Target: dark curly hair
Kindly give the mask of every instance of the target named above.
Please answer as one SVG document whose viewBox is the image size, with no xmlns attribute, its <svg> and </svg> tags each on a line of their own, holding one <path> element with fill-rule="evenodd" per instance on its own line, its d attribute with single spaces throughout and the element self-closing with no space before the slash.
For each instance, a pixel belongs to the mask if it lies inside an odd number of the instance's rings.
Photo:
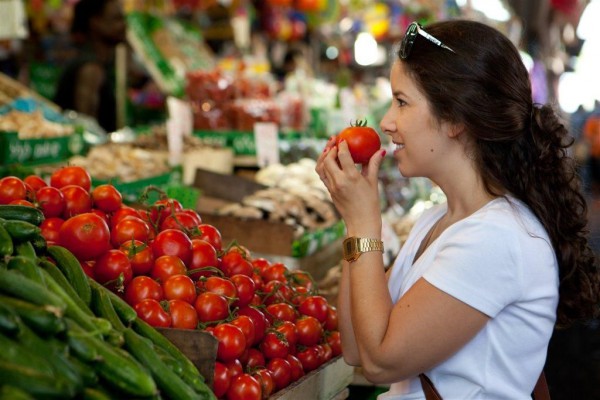
<svg viewBox="0 0 600 400">
<path fill-rule="evenodd" d="M 557 313 L 557 327 L 566 327 L 578 320 L 592 318 L 597 315 L 600 301 L 600 275 L 596 258 L 588 243 L 587 207 L 574 161 L 567 151 L 573 140 L 551 105 L 533 105 L 529 75 L 514 44 L 504 35 L 492 27 L 475 21 L 453 20 L 430 24 L 425 30 L 451 48 L 454 52 L 439 47 L 418 35 L 409 56 L 401 61 L 427 97 L 434 115 L 437 119 L 462 124 L 473 139 L 473 145 L 469 152 L 482 176 L 486 190 L 493 195 L 500 196 L 509 193 L 526 203 L 541 222 L 549 234 L 559 264 L 560 298 Z"/>
</svg>

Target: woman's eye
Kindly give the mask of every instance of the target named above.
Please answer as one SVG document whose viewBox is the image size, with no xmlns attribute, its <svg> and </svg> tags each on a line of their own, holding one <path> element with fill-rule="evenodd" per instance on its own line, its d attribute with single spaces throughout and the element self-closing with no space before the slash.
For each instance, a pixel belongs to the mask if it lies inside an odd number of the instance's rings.
<svg viewBox="0 0 600 400">
<path fill-rule="evenodd" d="M 399 98 L 397 98 L 395 99 L 398 106 L 401 107 L 407 104 L 406 103 L 404 100 L 403 100 Z"/>
</svg>

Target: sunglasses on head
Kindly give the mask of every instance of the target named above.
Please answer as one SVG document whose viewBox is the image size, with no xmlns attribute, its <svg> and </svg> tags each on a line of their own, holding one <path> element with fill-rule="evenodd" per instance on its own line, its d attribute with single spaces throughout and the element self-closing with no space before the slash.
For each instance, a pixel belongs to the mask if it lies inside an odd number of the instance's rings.
<svg viewBox="0 0 600 400">
<path fill-rule="evenodd" d="M 425 38 L 432 43 L 440 47 L 448 50 L 454 53 L 454 50 L 444 44 L 439 40 L 422 29 L 420 25 L 416 22 L 412 22 L 408 27 L 405 34 L 400 46 L 399 55 L 401 59 L 407 59 L 409 56 L 415 41 L 418 35 L 420 35 Z"/>
</svg>

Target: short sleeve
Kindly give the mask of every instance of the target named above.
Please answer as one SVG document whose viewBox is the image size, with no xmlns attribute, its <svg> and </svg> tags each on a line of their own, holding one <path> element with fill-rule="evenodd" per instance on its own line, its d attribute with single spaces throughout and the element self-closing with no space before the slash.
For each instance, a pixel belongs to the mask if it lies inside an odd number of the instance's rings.
<svg viewBox="0 0 600 400">
<path fill-rule="evenodd" d="M 447 229 L 439 238 L 437 252 L 431 264 L 423 275 L 424 279 L 439 289 L 491 317 L 495 317 L 505 306 L 519 299 L 522 293 L 522 275 L 521 246 L 517 232 L 508 225 L 495 220 L 489 221 L 485 219 L 476 218 L 461 221 Z"/>
</svg>

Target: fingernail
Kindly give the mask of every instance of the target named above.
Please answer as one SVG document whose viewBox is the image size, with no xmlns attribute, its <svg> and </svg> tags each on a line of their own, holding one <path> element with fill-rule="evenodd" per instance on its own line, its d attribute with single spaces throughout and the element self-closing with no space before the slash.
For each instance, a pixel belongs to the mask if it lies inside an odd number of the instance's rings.
<svg viewBox="0 0 600 400">
<path fill-rule="evenodd" d="M 326 148 L 323 149 L 323 153 L 325 153 L 330 149 L 326 147 Z"/>
<path fill-rule="evenodd" d="M 382 157 L 386 157 L 385 156 L 387 152 L 384 148 L 381 153 Z"/>
</svg>

